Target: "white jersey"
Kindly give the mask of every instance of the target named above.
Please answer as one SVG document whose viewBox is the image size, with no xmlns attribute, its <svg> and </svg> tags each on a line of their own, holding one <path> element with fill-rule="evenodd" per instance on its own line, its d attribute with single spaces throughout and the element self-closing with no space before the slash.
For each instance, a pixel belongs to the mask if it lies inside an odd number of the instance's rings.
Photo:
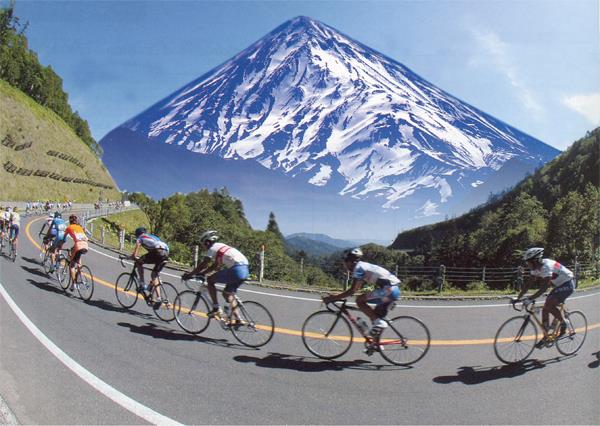
<svg viewBox="0 0 600 426">
<path fill-rule="evenodd" d="M 357 280 L 361 280 L 365 281 L 370 284 L 376 284 L 380 279 L 389 281 L 391 285 L 396 285 L 400 283 L 400 280 L 394 275 L 387 270 L 382 267 L 372 264 L 366 262 L 360 261 L 356 265 L 352 273 L 352 278 Z"/>
<path fill-rule="evenodd" d="M 574 275 L 569 269 L 562 265 L 558 262 L 550 259 L 542 259 L 542 264 L 539 268 L 535 269 L 531 269 L 530 273 L 532 276 L 544 278 L 551 277 L 551 282 L 554 287 L 558 287 L 573 279 Z"/>
<path fill-rule="evenodd" d="M 2 214 L 2 219 L 8 223 L 10 220 L 11 212 L 9 211 L 4 211 Z"/>
<path fill-rule="evenodd" d="M 231 268 L 236 265 L 248 265 L 249 263 L 246 257 L 238 250 L 225 244 L 216 242 L 209 248 L 207 252 L 207 256 L 213 260 L 217 265 L 224 265 L 228 268 Z"/>
</svg>

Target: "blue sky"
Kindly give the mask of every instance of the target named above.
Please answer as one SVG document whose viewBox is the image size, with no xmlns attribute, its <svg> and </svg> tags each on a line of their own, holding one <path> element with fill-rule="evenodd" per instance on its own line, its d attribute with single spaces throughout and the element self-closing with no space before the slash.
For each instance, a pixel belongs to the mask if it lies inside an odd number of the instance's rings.
<svg viewBox="0 0 600 426">
<path fill-rule="evenodd" d="M 72 105 L 89 123 L 94 137 L 99 140 L 112 129 L 187 83 L 225 61 L 287 20 L 299 15 L 315 18 L 402 63 L 424 78 L 457 97 L 557 148 L 563 149 L 600 123 L 600 17 L 598 0 L 548 0 L 496 1 L 492 0 L 282 1 L 54 1 L 16 0 L 16 15 L 30 24 L 27 33 L 31 46 L 44 65 L 51 65 L 63 79 Z"/>
</svg>

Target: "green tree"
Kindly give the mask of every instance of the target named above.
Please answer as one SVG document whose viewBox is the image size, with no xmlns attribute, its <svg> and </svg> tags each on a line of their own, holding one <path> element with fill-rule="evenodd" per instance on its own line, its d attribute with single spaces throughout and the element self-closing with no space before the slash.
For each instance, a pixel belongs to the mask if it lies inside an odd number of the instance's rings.
<svg viewBox="0 0 600 426">
<path fill-rule="evenodd" d="M 279 239 L 283 241 L 284 239 L 283 235 L 280 230 L 273 212 L 270 212 L 269 219 L 267 227 L 267 231 L 272 233 Z"/>
</svg>

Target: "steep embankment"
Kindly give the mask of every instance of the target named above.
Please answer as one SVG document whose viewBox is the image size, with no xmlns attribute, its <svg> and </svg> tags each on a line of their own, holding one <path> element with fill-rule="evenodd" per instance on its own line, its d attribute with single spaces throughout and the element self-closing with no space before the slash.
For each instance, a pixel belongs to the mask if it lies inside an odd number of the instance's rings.
<svg viewBox="0 0 600 426">
<path fill-rule="evenodd" d="M 100 198 L 116 200 L 121 198 L 112 178 L 100 160 L 78 137 L 69 126 L 53 112 L 41 106 L 17 89 L 0 80 L 0 183 L 0 200 L 71 200 L 79 202 L 93 202 Z"/>
</svg>

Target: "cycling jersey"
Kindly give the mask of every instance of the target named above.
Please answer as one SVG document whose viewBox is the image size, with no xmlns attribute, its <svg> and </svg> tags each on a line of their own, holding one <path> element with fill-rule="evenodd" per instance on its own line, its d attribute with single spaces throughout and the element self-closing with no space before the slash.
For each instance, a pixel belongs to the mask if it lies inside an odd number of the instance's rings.
<svg viewBox="0 0 600 426">
<path fill-rule="evenodd" d="M 64 240 L 65 236 L 65 231 L 67 227 L 67 226 L 65 222 L 62 218 L 54 218 L 50 225 L 50 227 L 49 231 L 51 235 L 56 236 L 57 239 Z"/>
<path fill-rule="evenodd" d="M 149 251 L 154 250 L 163 250 L 169 253 L 169 246 L 158 237 L 154 235 L 145 233 L 145 234 L 140 235 L 136 242 Z"/>
<path fill-rule="evenodd" d="M 74 242 L 73 253 L 77 252 L 84 249 L 87 250 L 88 248 L 88 242 L 87 244 L 88 239 L 83 228 L 77 224 L 71 224 L 66 228 L 65 232 L 65 240 L 68 235 Z"/>
<path fill-rule="evenodd" d="M 376 284 L 381 287 L 388 285 L 397 285 L 401 282 L 397 277 L 385 269 L 379 266 L 365 262 L 359 261 L 352 272 L 352 277 L 353 279 L 365 281 L 370 284 Z"/>
<path fill-rule="evenodd" d="M 570 281 L 574 278 L 574 274 L 568 269 L 555 260 L 547 259 L 542 259 L 540 267 L 535 269 L 531 269 L 530 274 L 535 277 L 547 278 L 550 277 L 551 279 L 551 283 L 554 287 L 558 287 Z"/>
<path fill-rule="evenodd" d="M 248 265 L 249 263 L 246 257 L 238 250 L 225 244 L 216 242 L 207 250 L 207 256 L 213 260 L 217 266 L 223 265 L 228 268 L 231 268 L 237 265 Z"/>
<path fill-rule="evenodd" d="M 15 225 L 20 226 L 20 216 L 18 213 L 14 212 L 10 214 L 10 220 L 12 223 L 12 225 Z"/>
</svg>

